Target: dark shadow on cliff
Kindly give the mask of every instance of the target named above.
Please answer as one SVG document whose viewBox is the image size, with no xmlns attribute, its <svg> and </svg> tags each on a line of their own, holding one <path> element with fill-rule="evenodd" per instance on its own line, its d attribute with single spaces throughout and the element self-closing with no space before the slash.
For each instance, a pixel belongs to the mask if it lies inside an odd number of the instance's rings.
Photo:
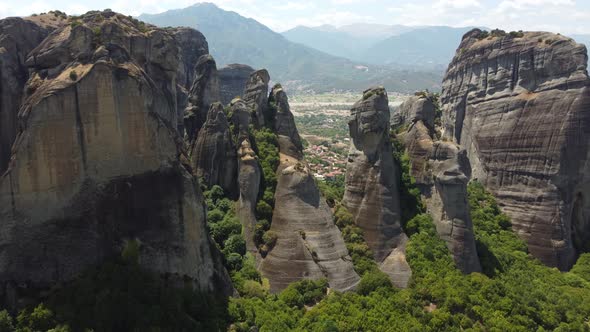
<svg viewBox="0 0 590 332">
<path fill-rule="evenodd" d="M 203 293 L 194 290 L 191 280 L 177 275 L 163 275 L 159 276 L 144 269 L 135 261 L 139 244 L 130 240 L 124 250 L 121 258 L 113 259 L 98 267 L 87 270 L 78 278 L 60 288 L 54 288 L 44 300 L 45 304 L 54 314 L 55 322 L 62 324 L 68 324 L 73 331 L 82 331 L 88 328 L 99 331 L 224 331 L 228 318 L 228 298 L 214 293 Z"/>
</svg>

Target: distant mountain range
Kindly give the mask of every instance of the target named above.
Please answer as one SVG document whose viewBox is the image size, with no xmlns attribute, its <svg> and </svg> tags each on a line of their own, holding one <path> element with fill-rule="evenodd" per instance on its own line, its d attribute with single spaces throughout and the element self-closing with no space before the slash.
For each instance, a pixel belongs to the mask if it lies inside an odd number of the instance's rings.
<svg viewBox="0 0 590 332">
<path fill-rule="evenodd" d="M 345 57 L 355 60 L 380 65 L 390 65 L 409 68 L 432 69 L 445 69 L 452 58 L 463 35 L 474 27 L 455 28 L 443 26 L 435 27 L 418 27 L 416 26 L 357 24 L 337 28 L 330 26 L 308 27 L 300 26 L 282 33 L 287 39 L 314 48 L 332 55 Z"/>
<path fill-rule="evenodd" d="M 243 17 L 234 12 L 223 10 L 211 3 L 199 3 L 187 8 L 168 11 L 160 14 L 145 14 L 138 17 L 140 20 L 160 26 L 187 26 L 199 29 L 206 37 L 212 54 L 220 67 L 227 64 L 236 63 L 246 64 L 256 68 L 268 68 L 274 81 L 280 81 L 292 92 L 299 90 L 312 90 L 317 92 L 336 90 L 351 90 L 358 91 L 373 85 L 384 85 L 389 91 L 410 92 L 427 88 L 433 90 L 439 89 L 442 78 L 443 70 L 425 70 L 413 68 L 399 68 L 381 65 L 374 65 L 362 60 L 350 60 L 344 56 L 335 56 L 305 45 L 291 41 L 260 23 L 252 19 Z M 358 39 L 366 38 L 375 41 L 389 34 L 373 26 L 357 25 L 339 30 Z"/>
</svg>

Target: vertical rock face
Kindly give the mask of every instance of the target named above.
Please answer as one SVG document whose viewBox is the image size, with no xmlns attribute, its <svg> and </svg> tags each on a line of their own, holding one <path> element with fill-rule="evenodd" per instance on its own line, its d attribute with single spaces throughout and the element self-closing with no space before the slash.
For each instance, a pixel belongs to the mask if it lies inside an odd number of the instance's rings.
<svg viewBox="0 0 590 332">
<path fill-rule="evenodd" d="M 175 127 L 177 122 L 175 90 L 178 61 L 178 47 L 169 32 L 149 27 L 147 33 L 124 15 L 106 11 L 89 13 L 80 17 L 79 25 L 68 25 L 55 31 L 36 48 L 26 62 L 32 74 L 25 88 L 32 93 L 23 103 L 19 117 L 21 131 L 17 137 L 10 167 L 0 180 L 0 292 L 6 302 L 8 294 L 19 294 L 21 289 L 45 289 L 56 283 L 70 280 L 82 271 L 121 251 L 126 240 L 137 239 L 140 243 L 140 264 L 153 271 L 191 279 L 200 290 L 221 290 L 225 295 L 231 291 L 230 281 L 206 229 L 203 198 L 198 186 L 183 164 L 181 142 Z"/>
<path fill-rule="evenodd" d="M 219 69 L 220 95 L 221 101 L 223 105 L 229 104 L 234 98 L 242 96 L 251 74 L 255 71 L 252 67 L 241 64 L 231 64 Z"/>
<path fill-rule="evenodd" d="M 331 212 L 326 202 L 321 196 L 309 169 L 302 157 L 301 144 L 292 115 L 289 109 L 287 96 L 278 84 L 272 91 L 270 99 L 277 104 L 275 123 L 279 143 L 280 163 L 278 170 L 278 182 L 275 195 L 275 205 L 271 227 L 278 237 L 275 246 L 261 263 L 260 269 L 263 275 L 269 279 L 272 292 L 281 291 L 291 282 L 307 279 L 327 278 L 331 288 L 341 291 L 352 289 L 358 282 L 359 278 L 355 271 L 340 232 L 334 224 Z"/>
<path fill-rule="evenodd" d="M 464 35 L 457 54 L 450 64 L 444 79 L 442 95 L 444 135 L 462 145 L 467 151 L 474 177 L 480 181 L 496 196 L 503 211 L 511 217 L 514 229 L 528 244 L 530 252 L 545 263 L 563 269 L 569 268 L 579 253 L 589 249 L 587 244 L 590 238 L 590 196 L 589 175 L 590 101 L 589 80 L 586 69 L 587 56 L 585 47 L 566 37 L 544 32 L 527 32 L 516 36 L 496 34 L 486 37 L 477 28 Z"/>
<path fill-rule="evenodd" d="M 189 92 L 189 104 L 185 110 L 184 123 L 189 142 L 193 143 L 197 136 L 199 131 L 207 119 L 207 113 L 213 103 L 219 101 L 219 83 L 215 60 L 208 54 L 200 57 L 195 68 L 195 78 Z"/>
<path fill-rule="evenodd" d="M 392 126 L 398 126 L 403 124 L 407 125 L 421 120 L 428 128 L 434 128 L 435 112 L 435 106 L 432 101 L 432 100 L 423 96 L 411 96 L 410 98 L 400 105 L 396 113 L 392 115 Z"/>
<path fill-rule="evenodd" d="M 416 180 L 416 185 L 420 190 L 428 211 L 433 218 L 438 234 L 446 243 L 459 269 L 465 273 L 480 271 L 481 267 L 477 253 L 467 197 L 467 184 L 472 171 L 465 151 L 459 148 L 455 143 L 439 141 L 433 135 L 435 112 L 435 107 L 430 97 L 420 97 L 416 96 L 410 98 L 401 105 L 398 118 L 403 121 L 396 124 L 400 128 L 407 128 L 407 131 L 401 134 L 408 155 L 411 161 L 410 173 Z"/>
<path fill-rule="evenodd" d="M 272 113 L 266 116 L 274 121 L 274 130 L 278 137 L 280 149 L 280 152 L 288 156 L 299 160 L 303 159 L 303 145 L 296 126 L 293 114 L 291 113 L 287 95 L 279 84 L 278 84 L 273 87 L 269 100 L 270 108 L 267 112 Z"/>
<path fill-rule="evenodd" d="M 265 122 L 264 114 L 267 114 L 268 104 L 268 84 L 270 80 L 269 73 L 264 68 L 251 74 L 244 91 L 243 98 L 246 104 L 253 114 L 254 118 L 253 124 L 258 128 L 262 127 Z"/>
<path fill-rule="evenodd" d="M 195 172 L 204 182 L 207 186 L 220 185 L 228 195 L 237 197 L 237 168 L 236 149 L 233 143 L 228 122 L 223 107 L 220 103 L 216 102 L 211 107 L 207 115 L 207 119 L 203 126 L 199 131 L 198 135 L 191 154 L 192 165 Z"/>
<path fill-rule="evenodd" d="M 363 230 L 365 239 L 372 251 L 377 262 L 382 264 L 382 270 L 389 274 L 395 284 L 402 287 L 406 285 L 411 275 L 411 271 L 405 259 L 405 246 L 407 238 L 400 225 L 400 217 L 399 194 L 396 175 L 399 171 L 394 163 L 389 135 L 389 111 L 387 94 L 383 87 L 369 89 L 364 92 L 363 98 L 353 106 L 349 122 L 351 145 L 348 160 L 346 178 L 346 187 L 343 203 L 353 215 L 356 224 Z"/>
<path fill-rule="evenodd" d="M 25 65 L 26 56 L 31 51 L 47 36 L 48 31 L 34 23 L 18 18 L 8 18 L 0 21 L 0 175 L 6 170 L 11 154 L 11 147 L 17 134 L 17 116 L 23 95 L 24 86 L 28 79 L 28 71 Z"/>
<path fill-rule="evenodd" d="M 195 78 L 199 74 L 195 71 L 198 69 L 196 66 L 201 56 L 209 54 L 209 49 L 207 41 L 204 35 L 200 32 L 190 28 L 181 27 L 172 29 L 172 34 L 179 48 L 179 64 L 177 72 L 177 83 L 181 86 L 190 89 Z"/>
<path fill-rule="evenodd" d="M 231 104 L 232 122 L 238 135 L 238 148 L 237 152 L 238 162 L 238 178 L 239 196 L 237 212 L 238 217 L 242 224 L 243 228 L 243 234 L 246 241 L 246 246 L 248 251 L 255 254 L 257 253 L 257 248 L 254 242 L 254 235 L 257 219 L 256 221 L 255 211 L 261 183 L 262 171 L 257 155 L 253 149 L 248 130 L 251 120 L 251 115 L 244 101 L 238 98 L 233 100 Z"/>
<path fill-rule="evenodd" d="M 201 32 L 188 28 L 181 27 L 171 29 L 171 32 L 179 48 L 179 64 L 177 72 L 177 97 L 178 131 L 182 136 L 184 132 L 184 112 L 187 106 L 188 102 L 189 91 L 196 75 L 195 71 L 197 62 L 200 57 L 209 53 L 208 44 L 204 36 Z"/>
</svg>

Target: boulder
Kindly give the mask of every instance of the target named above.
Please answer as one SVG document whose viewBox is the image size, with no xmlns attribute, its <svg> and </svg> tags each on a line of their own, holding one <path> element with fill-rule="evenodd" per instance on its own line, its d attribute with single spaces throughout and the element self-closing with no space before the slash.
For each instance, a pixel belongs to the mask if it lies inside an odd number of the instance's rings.
<svg viewBox="0 0 590 332">
<path fill-rule="evenodd" d="M 444 137 L 457 143 L 466 149 L 471 164 L 473 176 L 495 195 L 502 210 L 511 218 L 513 230 L 528 243 L 529 252 L 546 264 L 565 270 L 570 268 L 579 254 L 590 249 L 590 184 L 589 180 L 590 96 L 586 47 L 564 36 L 543 32 L 504 33 L 498 30 L 487 36 L 475 28 L 465 35 L 444 77 L 441 99 L 443 110 Z"/>
<path fill-rule="evenodd" d="M 411 275 L 411 271 L 405 259 L 405 248 L 407 237 L 402 229 L 400 221 L 400 201 L 397 177 L 400 171 L 394 162 L 389 134 L 389 122 L 390 118 L 387 93 L 383 87 L 377 87 L 366 90 L 361 100 L 354 104 L 351 113 L 349 124 L 351 143 L 348 159 L 343 204 L 353 216 L 355 222 L 363 231 L 365 240 L 372 251 L 377 262 L 382 265 L 382 270 L 388 274 L 396 286 L 405 287 Z"/>
</svg>

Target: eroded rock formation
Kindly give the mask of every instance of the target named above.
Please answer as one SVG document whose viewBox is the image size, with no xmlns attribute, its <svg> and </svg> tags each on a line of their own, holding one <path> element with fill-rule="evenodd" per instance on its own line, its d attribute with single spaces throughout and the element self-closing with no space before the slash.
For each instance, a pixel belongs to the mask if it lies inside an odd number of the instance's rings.
<svg viewBox="0 0 590 332">
<path fill-rule="evenodd" d="M 270 80 L 269 73 L 264 69 L 256 71 L 250 75 L 244 91 L 243 98 L 246 104 L 253 114 L 254 118 L 253 124 L 258 128 L 262 127 L 265 123 L 265 114 L 267 114 L 268 104 L 268 84 Z"/>
<path fill-rule="evenodd" d="M 33 50 L 48 35 L 49 31 L 32 22 L 19 18 L 8 18 L 0 21 L 0 176 L 6 170 L 11 154 L 11 147 L 18 132 L 17 117 L 23 96 L 24 86 L 28 79 L 28 71 L 25 65 L 26 58 L 29 52 Z"/>
<path fill-rule="evenodd" d="M 331 210 L 320 194 L 312 175 L 303 158 L 301 143 L 288 103 L 287 96 L 278 84 L 273 88 L 270 99 L 276 106 L 275 129 L 278 136 L 280 156 L 280 164 L 278 168 L 278 182 L 275 195 L 275 205 L 271 229 L 278 237 L 276 245 L 261 263 L 260 269 L 264 277 L 269 279 L 272 292 L 281 291 L 291 282 L 307 279 L 327 278 L 331 288 L 341 291 L 352 289 L 359 280 L 339 230 L 334 224 Z"/>
<path fill-rule="evenodd" d="M 230 64 L 218 70 L 220 86 L 220 96 L 222 104 L 227 105 L 236 97 L 242 97 L 251 74 L 255 71 L 252 67 L 241 64 Z"/>
<path fill-rule="evenodd" d="M 352 214 L 355 222 L 363 231 L 365 239 L 373 253 L 376 260 L 397 286 L 405 287 L 411 275 L 411 270 L 405 259 L 405 248 L 407 237 L 401 228 L 400 219 L 399 192 L 396 177 L 399 171 L 393 160 L 391 143 L 389 137 L 390 116 L 387 93 L 382 87 L 369 89 L 365 91 L 362 99 L 353 106 L 349 123 L 351 143 L 348 159 L 346 178 L 345 182 L 346 186 L 343 203 Z"/>
<path fill-rule="evenodd" d="M 195 71 L 198 60 L 200 57 L 209 53 L 208 44 L 203 34 L 195 29 L 180 27 L 178 28 L 168 28 L 171 32 L 179 48 L 179 64 L 177 72 L 177 92 L 178 128 L 179 133 L 184 136 L 184 112 L 188 104 L 189 91 L 191 88 L 196 75 Z"/>
<path fill-rule="evenodd" d="M 32 93 L 24 100 L 19 117 L 20 128 L 9 168 L 0 180 L 0 279 L 2 299 L 13 306 L 23 290 L 43 289 L 73 278 L 79 273 L 111 256 L 120 254 L 126 240 L 140 241 L 140 264 L 153 271 L 191 280 L 201 290 L 219 290 L 228 295 L 232 288 L 219 255 L 210 241 L 206 227 L 202 193 L 187 168 L 181 139 L 177 132 L 176 78 L 179 62 L 177 43 L 169 32 L 149 26 L 144 29 L 125 16 L 109 11 L 84 14 L 73 24 L 59 28 L 33 50 L 26 62 L 32 74 L 24 89 Z"/>
<path fill-rule="evenodd" d="M 431 96 L 413 96 L 400 105 L 399 112 L 394 118 L 398 118 L 397 129 L 402 131 L 399 135 L 403 142 L 411 162 L 410 174 L 416 179 L 416 185 L 420 190 L 428 212 L 433 218 L 438 234 L 446 243 L 459 269 L 465 273 L 480 271 L 481 267 L 477 253 L 467 197 L 467 185 L 471 172 L 471 166 L 464 150 L 454 143 L 441 141 L 436 139 L 434 126 L 435 112 L 435 106 Z"/>
<path fill-rule="evenodd" d="M 207 120 L 199 131 L 197 138 L 191 153 L 191 160 L 194 172 L 208 187 L 215 185 L 221 186 L 229 197 L 233 199 L 237 199 L 237 164 L 236 149 L 232 140 L 229 124 L 225 115 L 223 106 L 218 102 L 212 104 L 207 115 Z"/>
<path fill-rule="evenodd" d="M 200 57 L 196 65 L 194 72 L 196 76 L 190 89 L 188 99 L 189 103 L 184 113 L 184 124 L 189 143 L 193 143 L 197 136 L 199 131 L 207 119 L 207 114 L 212 104 L 219 101 L 219 83 L 215 60 L 211 55 L 207 54 Z"/>
<path fill-rule="evenodd" d="M 238 180 L 239 196 L 237 210 L 237 215 L 243 226 L 243 234 L 246 241 L 246 246 L 248 251 L 256 255 L 258 250 L 254 241 L 255 228 L 257 222 L 255 212 L 262 176 L 262 170 L 259 162 L 258 157 L 253 149 L 252 143 L 248 128 L 251 122 L 251 115 L 244 101 L 236 97 L 231 103 L 232 122 L 237 133 Z"/>
<path fill-rule="evenodd" d="M 497 198 L 502 210 L 511 217 L 514 229 L 528 244 L 530 252 L 546 264 L 567 270 L 580 252 L 587 251 L 590 237 L 590 190 L 589 179 L 590 97 L 586 47 L 566 37 L 544 32 L 527 32 L 520 34 L 503 34 L 499 32 L 486 36 L 477 28 L 465 34 L 444 78 L 442 95 L 444 136 L 463 146 L 471 163 L 474 178 L 482 182 Z"/>
</svg>

